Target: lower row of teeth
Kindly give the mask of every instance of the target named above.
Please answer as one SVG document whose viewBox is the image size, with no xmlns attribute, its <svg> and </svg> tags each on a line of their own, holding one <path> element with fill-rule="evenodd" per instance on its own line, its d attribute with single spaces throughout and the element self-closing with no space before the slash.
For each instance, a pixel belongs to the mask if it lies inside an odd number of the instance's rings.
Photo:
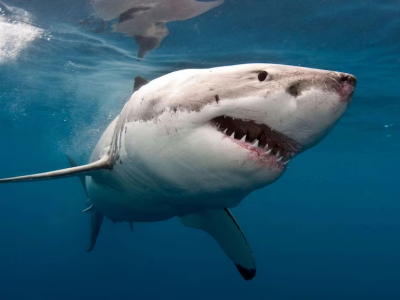
<svg viewBox="0 0 400 300">
<path fill-rule="evenodd" d="M 280 152 L 278 151 L 275 156 L 276 156 L 277 159 L 275 160 L 278 162 L 282 161 L 283 157 L 284 156 L 280 156 Z M 272 151 L 272 149 L 268 148 L 268 142 L 264 148 L 266 150 L 265 155 L 269 155 Z M 259 141 L 257 138 L 251 145 L 254 147 L 258 147 Z M 245 143 L 247 135 L 245 135 L 239 141 Z M 233 132 L 230 136 L 230 138 L 235 139 L 235 132 Z M 227 128 L 222 132 L 226 135 L 227 135 Z M 290 159 L 284 162 L 282 163 L 286 165 L 290 160 Z"/>
</svg>

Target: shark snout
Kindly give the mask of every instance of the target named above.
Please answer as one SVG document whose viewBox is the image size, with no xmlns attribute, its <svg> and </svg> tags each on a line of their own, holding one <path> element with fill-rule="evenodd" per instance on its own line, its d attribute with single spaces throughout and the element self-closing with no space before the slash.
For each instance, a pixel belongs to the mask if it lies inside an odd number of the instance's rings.
<svg viewBox="0 0 400 300">
<path fill-rule="evenodd" d="M 293 81 L 287 86 L 286 91 L 288 93 L 296 98 L 302 96 L 303 93 L 309 90 L 314 88 L 319 89 L 325 92 L 333 92 L 337 93 L 340 97 L 340 101 L 346 102 L 350 102 L 356 86 L 357 81 L 356 77 L 350 74 L 345 73 L 333 72 L 325 72 L 327 73 L 309 75 L 309 76 L 301 78 L 297 78 Z"/>
<path fill-rule="evenodd" d="M 357 82 L 357 81 L 356 77 L 350 74 L 334 72 L 327 75 L 326 82 L 330 87 L 334 88 L 339 95 L 340 96 L 340 100 L 344 102 L 350 103 L 351 100 L 354 93 Z"/>
</svg>

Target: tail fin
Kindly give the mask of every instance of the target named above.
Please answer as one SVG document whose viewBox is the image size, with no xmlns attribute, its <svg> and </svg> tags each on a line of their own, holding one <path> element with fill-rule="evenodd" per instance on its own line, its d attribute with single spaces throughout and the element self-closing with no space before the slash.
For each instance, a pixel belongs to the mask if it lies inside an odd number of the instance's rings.
<svg viewBox="0 0 400 300">
<path fill-rule="evenodd" d="M 79 175 L 79 179 L 80 179 L 82 185 L 85 192 L 86 198 L 89 198 L 87 191 L 85 179 L 85 175 Z M 78 165 L 70 156 L 66 155 L 67 158 L 71 167 L 78 167 Z"/>
<path fill-rule="evenodd" d="M 93 251 L 100 231 L 103 220 L 103 215 L 95 210 L 90 202 L 86 187 L 85 176 L 83 175 L 79 175 L 79 178 L 81 182 L 85 192 L 87 199 L 87 208 L 81 212 L 90 212 L 91 223 L 90 242 L 89 246 L 87 250 L 89 252 Z M 71 167 L 73 167 L 73 168 L 78 166 L 76 162 L 70 157 L 67 154 L 67 158 Z"/>
<path fill-rule="evenodd" d="M 8 183 L 29 181 L 48 180 L 56 179 L 60 178 L 83 175 L 89 174 L 94 171 L 102 169 L 107 169 L 111 170 L 111 166 L 109 157 L 105 156 L 99 160 L 89 164 L 81 166 L 77 166 L 65 169 L 42 173 L 36 174 L 10 178 L 0 179 L 0 183 Z"/>
<path fill-rule="evenodd" d="M 103 215 L 97 212 L 92 212 L 91 215 L 91 227 L 90 242 L 87 252 L 89 252 L 93 251 L 100 231 L 103 220 Z"/>
</svg>

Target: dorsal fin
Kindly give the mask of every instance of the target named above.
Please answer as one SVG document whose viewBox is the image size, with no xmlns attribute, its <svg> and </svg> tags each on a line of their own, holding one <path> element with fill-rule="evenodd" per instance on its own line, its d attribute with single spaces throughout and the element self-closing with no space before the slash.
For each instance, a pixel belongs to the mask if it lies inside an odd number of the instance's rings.
<svg viewBox="0 0 400 300">
<path fill-rule="evenodd" d="M 104 169 L 111 169 L 110 157 L 106 156 L 99 160 L 92 163 L 86 165 L 69 168 L 48 172 L 30 175 L 15 177 L 10 178 L 0 179 L 0 184 L 4 183 L 20 182 L 29 181 L 48 180 L 62 178 L 66 177 L 77 176 L 90 173 L 97 170 Z"/>
<path fill-rule="evenodd" d="M 142 86 L 146 85 L 149 81 L 144 78 L 145 77 L 140 76 L 136 76 L 134 81 L 134 85 L 133 92 L 135 92 L 141 88 Z"/>
<path fill-rule="evenodd" d="M 159 38 L 153 37 L 148 37 L 136 35 L 134 35 L 136 43 L 139 45 L 138 56 L 137 54 L 138 58 L 137 61 L 141 61 L 144 57 L 148 51 L 150 51 L 159 47 L 161 41 Z M 165 23 L 164 26 L 165 28 Z"/>
</svg>

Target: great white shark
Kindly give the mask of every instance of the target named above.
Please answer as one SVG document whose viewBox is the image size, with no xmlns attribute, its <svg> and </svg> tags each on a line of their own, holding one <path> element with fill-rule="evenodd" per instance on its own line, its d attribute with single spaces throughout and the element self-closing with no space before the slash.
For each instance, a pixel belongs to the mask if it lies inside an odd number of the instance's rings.
<svg viewBox="0 0 400 300">
<path fill-rule="evenodd" d="M 256 272 L 253 255 L 244 235 L 229 209 L 238 205 L 250 193 L 272 183 L 282 176 L 290 160 L 298 154 L 315 145 L 324 138 L 347 109 L 356 86 L 356 78 L 350 74 L 293 66 L 266 64 L 245 64 L 205 69 L 193 69 L 177 71 L 148 82 L 141 77 L 137 77 L 133 94 L 120 113 L 109 125 L 96 145 L 88 164 L 79 167 L 70 158 L 71 168 L 32 175 L 1 179 L 0 183 L 53 179 L 71 176 L 79 176 L 86 191 L 92 228 L 89 252 L 93 249 L 104 217 L 123 222 L 155 222 L 177 217 L 186 226 L 200 229 L 210 234 L 218 243 L 246 280 L 252 279 Z"/>
</svg>

